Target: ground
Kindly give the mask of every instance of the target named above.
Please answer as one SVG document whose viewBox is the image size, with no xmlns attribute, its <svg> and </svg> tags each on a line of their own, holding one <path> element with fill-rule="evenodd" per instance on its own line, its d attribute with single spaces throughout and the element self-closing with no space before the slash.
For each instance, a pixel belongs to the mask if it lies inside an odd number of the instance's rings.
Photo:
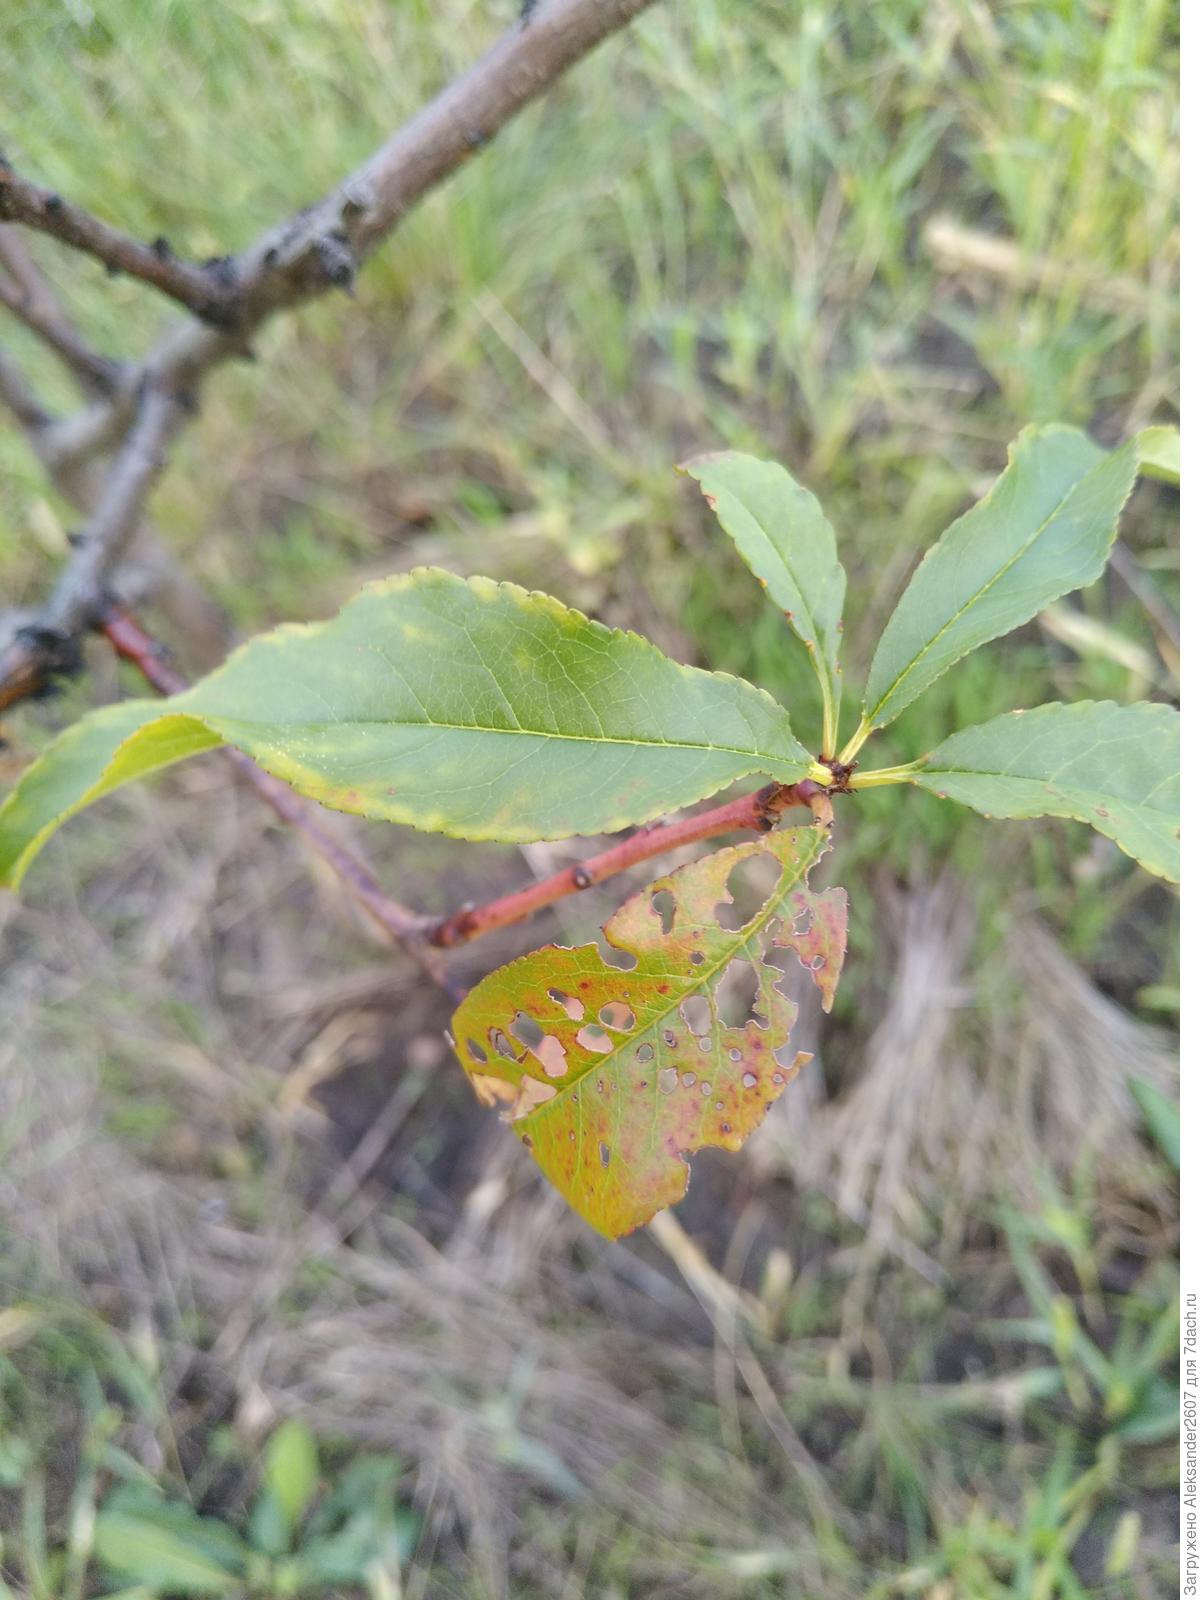
<svg viewBox="0 0 1200 1600">
<path fill-rule="evenodd" d="M 739 1158 L 701 1157 L 677 1221 L 610 1246 L 570 1217 L 446 1055 L 447 1003 L 365 929 L 318 867 L 211 756 L 71 824 L 0 916 L 0 1593 L 69 1599 L 126 1590 L 135 1577 L 110 1559 L 114 1492 L 160 1490 L 262 1546 L 263 1443 L 291 1416 L 317 1439 L 321 1483 L 303 1537 L 351 1505 L 368 1455 L 389 1481 L 355 1570 L 306 1593 L 475 1597 L 1138 1597 L 1169 1593 L 1173 1568 L 1176 1185 L 1168 1138 L 1177 986 L 1173 897 L 1103 841 L 1067 823 L 993 823 L 905 790 L 844 802 L 830 875 L 851 891 L 851 962 L 832 1017 L 808 1019 L 818 1057 Z M 160 612 L 190 671 L 212 661 L 231 633 L 329 612 L 365 578 L 427 562 L 534 584 L 693 661 L 755 677 L 811 727 L 815 703 L 791 638 L 672 464 L 699 449 L 731 445 L 780 458 L 823 499 L 848 567 L 847 672 L 852 684 L 919 553 L 991 480 L 1021 425 L 1063 419 L 1110 443 L 1176 414 L 1176 8 L 1162 0 L 1009 5 L 917 0 L 865 8 L 701 0 L 658 8 L 530 112 L 420 210 L 363 275 L 356 297 L 317 304 L 264 336 L 256 363 L 220 374 L 152 510 L 163 540 L 222 610 Z M 323 189 L 506 25 L 515 6 L 343 0 L 76 3 L 12 5 L 0 25 L 9 67 L 0 143 L 35 176 L 183 254 L 219 254 Z M 1044 699 L 1175 695 L 1176 497 L 1146 482 L 1131 501 L 1111 574 L 949 676 L 890 729 L 878 759 L 909 760 L 953 726 Z M 448 910 L 586 853 L 587 846 L 469 847 L 337 819 L 408 903 Z M 15 432 L 0 434 L 0 593 L 20 605 L 42 593 L 72 524 Z M 137 287 L 70 265 L 41 250 L 103 349 L 139 347 L 163 312 Z M 5 777 L 78 710 L 130 688 L 97 648 L 85 683 L 6 722 Z M 464 982 L 537 940 L 590 937 L 626 881 L 455 958 Z M 11 338 L 58 403 L 68 391 L 16 335 Z M 263 1566 L 252 1593 L 291 1592 Z"/>
</svg>

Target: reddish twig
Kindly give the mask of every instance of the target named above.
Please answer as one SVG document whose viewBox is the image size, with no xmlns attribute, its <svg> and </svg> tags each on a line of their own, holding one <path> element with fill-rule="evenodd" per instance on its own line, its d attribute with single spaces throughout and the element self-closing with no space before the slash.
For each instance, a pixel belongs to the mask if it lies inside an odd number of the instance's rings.
<svg viewBox="0 0 1200 1600">
<path fill-rule="evenodd" d="M 130 237 L 55 192 L 21 177 L 0 157 L 0 221 L 20 224 L 38 230 L 100 261 L 109 271 L 132 276 L 159 290 L 200 317 L 219 317 L 224 302 L 220 287 L 210 271 L 177 259 L 163 240 L 148 245 Z"/>
<path fill-rule="evenodd" d="M 427 944 L 425 936 L 428 922 L 389 896 L 362 861 L 344 847 L 319 821 L 312 806 L 281 780 L 264 771 L 250 757 L 235 748 L 225 747 L 223 752 L 282 821 L 296 830 L 325 862 L 377 924 L 443 987 L 449 987 L 441 962 Z M 188 688 L 187 680 L 171 665 L 168 652 L 128 613 L 112 606 L 103 617 L 99 628 L 119 656 L 133 664 L 151 686 L 168 697 Z"/>
<path fill-rule="evenodd" d="M 464 907 L 428 930 L 428 941 L 441 948 L 453 947 L 514 924 L 557 901 L 587 889 L 639 863 L 683 846 L 735 831 L 770 832 L 785 810 L 802 804 L 816 809 L 828 803 L 826 789 L 807 780 L 791 785 L 770 784 L 756 792 L 671 824 L 661 823 L 645 826 L 617 845 L 516 892 L 481 905 Z"/>
</svg>

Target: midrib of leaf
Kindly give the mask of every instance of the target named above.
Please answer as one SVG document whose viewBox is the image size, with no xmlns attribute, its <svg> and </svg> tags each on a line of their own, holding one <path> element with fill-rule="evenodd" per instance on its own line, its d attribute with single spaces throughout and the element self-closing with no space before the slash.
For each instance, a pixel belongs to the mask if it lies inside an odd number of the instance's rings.
<svg viewBox="0 0 1200 1600">
<path fill-rule="evenodd" d="M 624 737 L 602 734 L 575 734 L 521 727 L 512 728 L 496 727 L 475 723 L 448 723 L 425 720 L 403 722 L 388 718 L 368 719 L 357 717 L 351 720 L 333 718 L 329 724 L 308 722 L 283 724 L 289 731 L 306 732 L 328 727 L 351 729 L 358 727 L 392 727 L 468 733 L 490 733 L 597 744 L 627 745 L 642 748 L 705 750 L 741 756 L 757 757 L 773 753 L 765 750 L 691 741 Z M 209 726 L 250 730 L 266 729 L 265 741 L 269 743 L 269 730 L 274 726 L 192 709 L 184 713 Z M 803 764 L 793 757 L 786 757 L 796 766 Z M 808 754 L 797 744 L 801 754 Z"/>
<path fill-rule="evenodd" d="M 1026 542 L 978 591 L 969 597 L 891 682 L 867 717 L 873 726 L 878 713 L 900 686 L 959 618 L 991 590 L 1041 537 L 1055 517 L 1059 515 L 1095 468 L 1087 471 L 1056 504 Z M 1000 480 L 978 505 L 982 507 L 990 501 Z"/>
<path fill-rule="evenodd" d="M 1171 782 L 1175 773 L 1163 778 L 1151 789 L 1134 799 L 1130 799 L 1106 790 L 1082 788 L 1058 773 L 1045 776 L 1010 770 L 996 771 L 973 767 L 962 767 L 945 765 L 919 769 L 907 777 L 910 782 L 918 781 L 922 776 L 933 778 L 938 776 L 1006 780 L 1045 786 L 1058 785 L 1063 792 L 1085 796 L 1091 793 L 1104 800 L 1136 808 L 1142 807 L 1165 785 Z"/>
<path fill-rule="evenodd" d="M 534 1109 L 518 1126 L 527 1128 L 556 1109 L 562 1096 L 578 1084 L 591 1080 L 593 1074 L 606 1069 L 613 1073 L 618 1059 L 625 1067 L 627 1054 L 660 1029 L 666 1016 L 677 1010 L 683 1001 L 707 985 L 734 960 L 777 912 L 780 905 L 797 881 L 816 861 L 810 850 L 808 858 L 791 869 L 781 864 L 781 878 L 756 915 L 739 930 L 737 944 L 706 965 L 694 969 L 695 982 L 688 982 L 671 997 L 657 1016 L 636 1032 L 619 1034 L 621 1042 L 612 1055 L 598 1056 L 595 1064 L 569 1081 L 558 1086 L 555 1098 Z M 578 1120 L 574 1170 L 571 1179 L 572 1185 L 577 1180 L 582 1159 L 583 1105 L 581 1096 L 576 1116 Z M 616 1135 L 614 1131 L 613 1159 L 606 1171 L 605 1189 L 611 1187 L 616 1161 Z M 620 1128 L 625 1106 L 624 1084 L 617 1098 L 617 1132 Z M 709 1001 L 714 1032 L 720 1025 L 714 994 Z M 657 1118 L 659 1108 L 656 1101 L 654 1114 Z M 721 927 L 721 934 L 732 932 Z M 652 884 L 647 892 L 655 892 Z"/>
<path fill-rule="evenodd" d="M 804 610 L 803 624 L 811 637 L 811 650 L 814 668 L 827 706 L 832 707 L 834 695 L 834 676 L 825 654 L 824 641 L 819 630 L 813 606 L 785 548 L 774 540 L 772 533 L 743 500 L 743 505 L 766 541 L 794 582 Z M 821 594 L 829 582 L 828 574 L 821 588 Z"/>
</svg>

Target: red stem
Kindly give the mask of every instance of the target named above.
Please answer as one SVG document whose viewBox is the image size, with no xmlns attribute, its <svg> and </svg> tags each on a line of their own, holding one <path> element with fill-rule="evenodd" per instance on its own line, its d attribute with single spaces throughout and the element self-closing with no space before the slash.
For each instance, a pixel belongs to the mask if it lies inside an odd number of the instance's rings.
<svg viewBox="0 0 1200 1600">
<path fill-rule="evenodd" d="M 692 843 L 734 831 L 770 832 L 784 810 L 799 805 L 813 806 L 820 796 L 828 805 L 826 790 L 814 782 L 807 780 L 791 785 L 770 784 L 756 792 L 672 824 L 654 823 L 642 828 L 622 842 L 586 860 L 522 889 L 479 906 L 466 906 L 429 930 L 426 938 L 440 948 L 454 947 L 513 924 L 559 900 L 587 889 L 641 862 Z"/>
</svg>

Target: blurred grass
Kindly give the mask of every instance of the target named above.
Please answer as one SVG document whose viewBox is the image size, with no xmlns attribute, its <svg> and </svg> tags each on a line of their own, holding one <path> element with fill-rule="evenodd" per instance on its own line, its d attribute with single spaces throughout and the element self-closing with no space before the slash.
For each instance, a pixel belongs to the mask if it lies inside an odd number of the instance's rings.
<svg viewBox="0 0 1200 1600">
<path fill-rule="evenodd" d="M 851 11 L 817 0 L 696 0 L 652 11 L 428 201 L 364 273 L 356 300 L 321 303 L 266 333 L 256 366 L 222 372 L 154 508 L 168 541 L 246 631 L 281 617 L 328 613 L 360 576 L 425 560 L 535 583 L 691 658 L 761 680 L 811 726 L 815 704 L 791 639 L 670 467 L 691 452 L 726 444 L 778 457 L 819 494 L 839 531 L 850 579 L 846 675 L 861 682 L 872 641 L 921 550 L 986 484 L 1021 425 L 1057 418 L 1090 428 L 1105 443 L 1176 413 L 1178 9 L 1166 0 L 900 1 Z M 721 1551 L 680 1518 L 681 1550 L 552 1500 L 533 1509 L 528 1570 L 584 1573 L 582 1594 L 1149 1596 L 1163 1577 L 1153 1495 L 1171 1482 L 1164 1451 L 1126 1426 L 1145 1404 L 1170 1287 L 1164 1259 L 1101 1294 L 1094 1286 L 1122 1252 L 1091 1240 L 1097 1197 L 1085 1188 L 1044 1208 L 1072 1235 L 1019 1243 L 1010 1218 L 983 1263 L 963 1262 L 954 1305 L 900 1273 L 874 1315 L 897 1365 L 888 1377 L 806 1370 L 806 1340 L 834 1337 L 841 1279 L 819 1276 L 789 1299 L 781 1361 L 796 1364 L 794 1414 L 831 1494 L 862 1526 L 816 1519 L 818 1588 L 771 1539 Z M 333 182 L 509 22 L 516 4 L 365 0 L 9 0 L 0 23 L 7 68 L 0 143 L 28 172 L 138 232 L 200 257 L 229 250 Z M 980 971 L 1013 914 L 1036 911 L 1107 991 L 1131 1007 L 1169 995 L 1175 960 L 1168 897 L 1082 828 L 987 824 L 922 795 L 884 791 L 843 822 L 838 869 L 864 907 L 882 870 L 918 885 L 946 866 L 979 884 Z M 34 1485 L 92 1403 L 69 1401 L 77 1383 L 119 1387 L 130 1353 L 109 1330 L 80 1342 L 80 1310 L 59 1308 L 3 1367 L 0 1472 L 6 1533 L 0 1568 L 45 1596 L 63 1594 L 63 1511 L 40 1532 Z M 1143 649 L 1152 682 L 1100 644 L 1075 648 L 1034 625 L 951 674 L 879 741 L 879 761 L 909 759 L 954 725 L 1042 699 L 1174 692 L 1147 613 L 1115 574 L 1069 604 Z M 13 431 L 0 433 L 0 595 L 20 604 L 41 594 L 73 523 Z M 98 346 L 118 354 L 147 345 L 167 314 L 142 289 L 40 250 Z M 1020 1360 L 989 1348 L 951 1420 L 927 1392 L 936 1328 L 1023 1295 Z M 179 1136 L 179 1112 L 162 1088 L 116 1050 L 104 1073 L 108 1130 L 136 1150 Z M 1124 536 L 1135 572 L 1170 605 L 1176 597 L 1172 494 L 1143 484 L 1127 512 Z M 843 1008 L 847 1039 L 870 1029 L 881 953 L 871 914 L 859 915 Z M 1080 1355 L 1078 1301 L 1105 1361 L 1138 1368 L 1134 1399 L 1113 1403 L 1109 1373 Z M 675 1421 L 680 1458 L 728 1430 L 728 1416 L 697 1406 Z M 174 1489 L 216 1470 L 217 1434 L 184 1468 L 165 1453 L 159 1476 Z M 143 1393 L 117 1400 L 124 1426 L 171 1432 L 164 1410 Z M 253 1158 L 232 1180 L 259 1216 L 280 1200 Z M 71 396 L 37 349 L 3 331 L 57 405 Z M 231 1033 L 204 1007 L 181 1029 L 219 1056 Z M 97 825 L 77 846 L 76 869 L 101 871 L 109 844 Z M 1031 1254 L 1048 1258 L 1063 1282 L 1038 1308 Z M 1017 246 L 995 271 L 971 264 L 979 239 Z M 95 1498 L 104 1479 L 76 1476 L 69 1451 L 52 1470 Z M 836 1217 L 803 1225 L 843 1249 L 847 1226 Z M 26 718 L 6 729 L 25 749 L 41 736 Z M 1002 1027 L 1003 986 L 981 985 Z"/>
</svg>

